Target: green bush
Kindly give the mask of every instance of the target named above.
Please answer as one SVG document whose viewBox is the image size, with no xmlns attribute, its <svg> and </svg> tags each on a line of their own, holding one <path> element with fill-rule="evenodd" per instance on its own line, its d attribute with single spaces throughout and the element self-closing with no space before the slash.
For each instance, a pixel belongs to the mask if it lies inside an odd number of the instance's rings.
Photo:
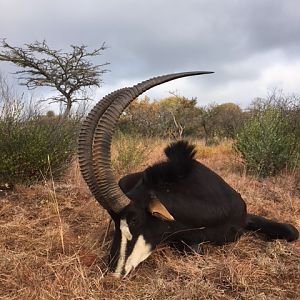
<svg viewBox="0 0 300 300">
<path fill-rule="evenodd" d="M 68 164 L 76 151 L 76 139 L 79 126 L 79 122 L 75 120 L 68 120 L 62 123 L 56 118 L 51 118 L 44 116 L 34 116 L 24 120 L 11 118 L 1 118 L 0 123 L 0 184 L 8 184 L 12 185 L 18 183 L 29 184 L 49 177 L 50 175 L 56 177 L 60 176 L 65 168 Z"/>
<path fill-rule="evenodd" d="M 256 114 L 246 122 L 238 134 L 234 147 L 241 155 L 244 161 L 247 170 L 259 176 L 264 177 L 274 175 L 283 169 L 293 167 L 299 164 L 299 145 L 295 134 L 293 125 L 288 118 L 284 115 L 280 109 L 271 106 Z"/>
</svg>

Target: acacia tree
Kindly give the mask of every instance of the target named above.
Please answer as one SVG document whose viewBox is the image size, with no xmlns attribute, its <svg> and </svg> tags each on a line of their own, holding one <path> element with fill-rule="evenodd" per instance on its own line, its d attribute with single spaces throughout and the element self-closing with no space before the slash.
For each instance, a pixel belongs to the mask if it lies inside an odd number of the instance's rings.
<svg viewBox="0 0 300 300">
<path fill-rule="evenodd" d="M 104 67 L 109 63 L 95 65 L 88 59 L 100 55 L 102 51 L 106 49 L 105 44 L 98 48 L 88 52 L 86 45 L 78 46 L 71 45 L 72 50 L 69 52 L 64 52 L 61 50 L 50 49 L 45 40 L 42 43 L 37 41 L 30 44 L 26 44 L 22 47 L 13 46 L 8 44 L 4 38 L 0 43 L 1 50 L 0 53 L 0 61 L 4 61 L 12 63 L 24 69 L 16 72 L 22 85 L 26 85 L 28 89 L 34 89 L 38 87 L 50 87 L 56 89 L 58 94 L 47 99 L 51 103 L 58 102 L 64 105 L 65 109 L 63 114 L 63 118 L 68 117 L 74 102 L 89 100 L 89 98 L 85 92 L 87 88 L 94 86 L 100 87 L 102 81 L 101 76 L 107 71 Z"/>
</svg>

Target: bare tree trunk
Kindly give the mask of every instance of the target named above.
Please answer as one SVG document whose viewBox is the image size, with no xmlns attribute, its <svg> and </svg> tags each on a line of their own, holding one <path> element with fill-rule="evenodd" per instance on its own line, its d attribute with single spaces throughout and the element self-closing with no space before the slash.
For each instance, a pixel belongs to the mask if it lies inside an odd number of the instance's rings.
<svg viewBox="0 0 300 300">
<path fill-rule="evenodd" d="M 64 120 L 68 118 L 69 118 L 72 106 L 72 103 L 71 98 L 68 98 L 67 100 L 67 104 L 64 112 L 62 116 L 63 121 Z"/>
<path fill-rule="evenodd" d="M 172 118 L 173 116 L 173 121 L 178 131 L 179 140 L 180 139 L 182 139 L 182 137 L 184 130 L 183 126 L 178 122 L 177 121 L 175 116 L 171 111 Z"/>
<path fill-rule="evenodd" d="M 205 138 L 205 145 L 208 145 L 208 138 L 209 140 L 208 135 L 208 130 L 207 130 L 205 122 L 202 122 L 203 130 L 204 128 Z"/>
</svg>

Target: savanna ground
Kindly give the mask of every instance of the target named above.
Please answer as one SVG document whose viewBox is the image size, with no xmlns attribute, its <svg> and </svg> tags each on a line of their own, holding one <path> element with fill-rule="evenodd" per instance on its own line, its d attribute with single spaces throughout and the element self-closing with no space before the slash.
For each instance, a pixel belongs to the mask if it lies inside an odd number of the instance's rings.
<svg viewBox="0 0 300 300">
<path fill-rule="evenodd" d="M 108 274 L 106 264 L 112 232 L 107 214 L 95 201 L 80 176 L 78 165 L 74 162 L 67 175 L 60 182 L 46 181 L 42 184 L 29 187 L 19 186 L 12 192 L 4 193 L 0 196 L 0 299 L 258 299 L 300 299 L 300 242 L 288 243 L 284 241 L 265 242 L 253 234 L 244 235 L 238 242 L 221 247 L 204 245 L 204 255 L 192 254 L 184 256 L 166 246 L 160 246 L 153 254 L 125 279 L 117 279 Z M 246 174 L 240 160 L 232 150 L 230 143 L 224 143 L 214 147 L 206 147 L 198 141 L 198 159 L 218 173 L 241 194 L 247 203 L 248 211 L 286 222 L 290 222 L 300 229 L 300 170 L 285 172 L 276 177 L 260 180 Z M 128 172 L 139 170 L 156 161 L 163 158 L 162 152 L 167 141 L 151 140 L 143 141 L 119 139 L 113 145 L 113 163 L 118 177 Z"/>
</svg>

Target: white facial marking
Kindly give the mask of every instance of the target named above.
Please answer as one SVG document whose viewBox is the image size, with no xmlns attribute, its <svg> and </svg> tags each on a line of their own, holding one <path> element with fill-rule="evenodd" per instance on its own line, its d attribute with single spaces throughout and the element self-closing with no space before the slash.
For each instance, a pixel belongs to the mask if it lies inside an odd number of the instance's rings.
<svg viewBox="0 0 300 300">
<path fill-rule="evenodd" d="M 132 239 L 132 234 L 131 234 L 127 223 L 126 220 L 122 219 L 120 222 L 121 238 L 121 243 L 120 248 L 119 257 L 116 269 L 114 273 L 115 276 L 119 278 L 121 275 L 125 262 L 125 258 L 127 242 Z"/>
<path fill-rule="evenodd" d="M 151 253 L 151 245 L 147 244 L 143 236 L 140 234 L 136 242 L 130 255 L 126 261 L 126 249 L 128 241 L 132 240 L 132 235 L 127 224 L 126 220 L 121 220 L 120 222 L 121 238 L 121 242 L 118 261 L 116 269 L 114 273 L 114 277 L 120 278 L 125 265 L 125 276 L 141 262 L 147 258 Z"/>
<path fill-rule="evenodd" d="M 122 235 L 124 235 L 127 240 L 131 240 L 132 239 L 132 235 L 129 229 L 129 227 L 126 220 L 124 219 L 123 218 L 120 222 L 120 229 L 122 233 Z"/>
<path fill-rule="evenodd" d="M 132 252 L 128 258 L 125 265 L 125 276 L 141 262 L 147 258 L 151 253 L 151 245 L 146 243 L 145 238 L 141 235 L 140 235 L 137 240 Z"/>
</svg>

